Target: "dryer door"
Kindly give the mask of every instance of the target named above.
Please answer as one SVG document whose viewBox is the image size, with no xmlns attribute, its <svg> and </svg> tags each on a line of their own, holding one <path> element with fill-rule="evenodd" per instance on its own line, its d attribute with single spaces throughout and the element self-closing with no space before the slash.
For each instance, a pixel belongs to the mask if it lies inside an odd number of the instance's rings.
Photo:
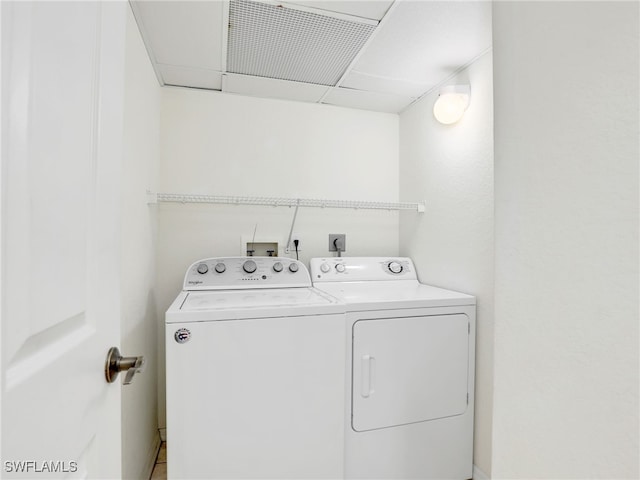
<svg viewBox="0 0 640 480">
<path fill-rule="evenodd" d="M 463 314 L 376 319 L 356 321 L 353 326 L 352 377 L 352 426 L 355 431 L 364 431 L 458 415 L 466 411 L 468 399 L 469 329 L 469 318 Z"/>
</svg>

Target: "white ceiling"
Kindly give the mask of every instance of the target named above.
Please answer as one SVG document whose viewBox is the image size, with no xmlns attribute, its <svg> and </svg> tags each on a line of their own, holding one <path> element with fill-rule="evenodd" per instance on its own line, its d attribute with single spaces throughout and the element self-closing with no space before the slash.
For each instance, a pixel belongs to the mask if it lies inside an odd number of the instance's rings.
<svg viewBox="0 0 640 480">
<path fill-rule="evenodd" d="M 244 95 L 319 103 L 393 113 L 398 113 L 427 92 L 438 86 L 491 47 L 491 1 L 369 0 L 296 0 L 292 2 L 278 2 L 270 0 L 251 0 L 169 1 L 131 0 L 134 13 L 157 75 L 162 84 L 208 89 Z"/>
</svg>

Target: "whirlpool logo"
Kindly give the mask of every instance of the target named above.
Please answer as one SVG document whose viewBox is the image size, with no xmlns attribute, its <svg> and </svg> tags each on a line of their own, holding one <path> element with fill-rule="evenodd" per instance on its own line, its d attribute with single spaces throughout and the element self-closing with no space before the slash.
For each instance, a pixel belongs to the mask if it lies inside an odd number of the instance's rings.
<svg viewBox="0 0 640 480">
<path fill-rule="evenodd" d="M 191 334 L 190 330 L 189 330 L 185 328 L 180 328 L 175 332 L 174 337 L 176 341 L 177 342 L 181 344 L 188 342 L 190 340 Z"/>
</svg>

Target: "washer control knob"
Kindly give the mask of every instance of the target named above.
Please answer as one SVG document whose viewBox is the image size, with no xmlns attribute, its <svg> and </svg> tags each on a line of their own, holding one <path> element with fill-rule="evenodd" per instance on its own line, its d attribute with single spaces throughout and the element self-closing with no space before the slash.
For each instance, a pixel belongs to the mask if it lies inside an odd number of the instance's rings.
<svg viewBox="0 0 640 480">
<path fill-rule="evenodd" d="M 257 270 L 257 266 L 256 262 L 252 260 L 249 260 L 244 262 L 243 266 L 243 270 L 247 273 L 253 273 Z"/>
<path fill-rule="evenodd" d="M 327 262 L 321 264 L 320 269 L 323 273 L 328 273 L 330 270 L 330 266 Z"/>
<path fill-rule="evenodd" d="M 275 272 L 281 272 L 283 269 L 283 265 L 281 262 L 277 262 L 273 264 L 273 267 L 272 267 Z"/>
<path fill-rule="evenodd" d="M 345 266 L 344 264 L 336 264 L 335 269 L 336 267 L 337 272 L 341 273 L 345 272 L 346 267 Z"/>
<path fill-rule="evenodd" d="M 214 268 L 217 273 L 222 273 L 226 271 L 226 267 L 224 263 L 217 263 Z"/>
<path fill-rule="evenodd" d="M 388 264 L 388 268 L 391 273 L 398 274 L 402 272 L 403 268 L 401 264 L 395 261 L 393 261 Z"/>
<path fill-rule="evenodd" d="M 208 264 L 202 263 L 197 266 L 197 272 L 200 274 L 205 274 L 207 273 L 209 269 L 207 265 Z"/>
<path fill-rule="evenodd" d="M 299 269 L 299 267 L 297 263 L 291 263 L 288 268 L 289 268 L 289 271 L 293 273 L 297 272 Z"/>
</svg>

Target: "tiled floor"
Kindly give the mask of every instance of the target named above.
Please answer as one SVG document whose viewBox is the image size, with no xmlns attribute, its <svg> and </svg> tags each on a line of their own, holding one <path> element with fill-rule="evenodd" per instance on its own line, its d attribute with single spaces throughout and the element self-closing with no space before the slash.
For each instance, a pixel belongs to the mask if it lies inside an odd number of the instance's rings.
<svg viewBox="0 0 640 480">
<path fill-rule="evenodd" d="M 160 450 L 157 457 L 155 466 L 152 473 L 150 480 L 167 480 L 167 467 L 166 442 L 162 442 Z"/>
</svg>

